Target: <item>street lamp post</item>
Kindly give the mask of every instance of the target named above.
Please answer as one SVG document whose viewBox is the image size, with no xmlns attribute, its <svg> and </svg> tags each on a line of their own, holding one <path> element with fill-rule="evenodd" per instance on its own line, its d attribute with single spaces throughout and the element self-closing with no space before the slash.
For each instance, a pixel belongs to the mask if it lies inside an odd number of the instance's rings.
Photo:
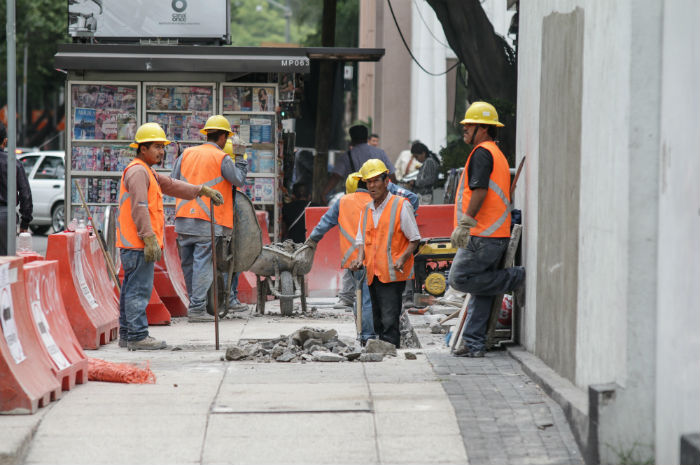
<svg viewBox="0 0 700 465">
<path fill-rule="evenodd" d="M 282 10 L 283 10 L 286 21 L 285 39 L 286 43 L 291 43 L 290 24 L 291 20 L 292 12 L 290 5 L 290 0 L 286 0 L 286 5 L 281 4 L 274 0 L 266 0 L 269 4 Z"/>
</svg>

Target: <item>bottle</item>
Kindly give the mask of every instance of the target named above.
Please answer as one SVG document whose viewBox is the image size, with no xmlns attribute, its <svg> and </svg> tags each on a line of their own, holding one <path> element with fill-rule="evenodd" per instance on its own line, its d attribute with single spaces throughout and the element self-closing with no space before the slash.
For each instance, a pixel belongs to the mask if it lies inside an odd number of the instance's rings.
<svg viewBox="0 0 700 465">
<path fill-rule="evenodd" d="M 29 232 L 21 232 L 18 237 L 17 242 L 17 251 L 26 253 L 33 251 L 32 236 Z"/>
<path fill-rule="evenodd" d="M 80 218 L 82 219 L 78 220 L 78 225 L 76 229 L 76 231 L 83 232 L 81 231 L 86 231 L 86 223 L 84 218 Z"/>
<path fill-rule="evenodd" d="M 77 218 L 74 217 L 71 221 L 66 227 L 67 231 L 74 232 L 77 230 L 78 226 L 78 222 Z"/>
</svg>

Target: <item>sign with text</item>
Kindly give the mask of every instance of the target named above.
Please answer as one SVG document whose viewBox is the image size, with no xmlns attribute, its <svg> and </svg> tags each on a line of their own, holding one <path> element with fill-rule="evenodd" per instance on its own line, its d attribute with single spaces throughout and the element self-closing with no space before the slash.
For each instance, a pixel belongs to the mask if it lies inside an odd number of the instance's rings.
<svg viewBox="0 0 700 465">
<path fill-rule="evenodd" d="M 68 12 L 69 20 L 68 33 L 72 37 L 117 38 L 157 38 L 170 39 L 181 38 L 194 39 L 198 38 L 217 39 L 228 42 L 230 25 L 229 12 L 229 0 L 68 0 Z"/>
</svg>

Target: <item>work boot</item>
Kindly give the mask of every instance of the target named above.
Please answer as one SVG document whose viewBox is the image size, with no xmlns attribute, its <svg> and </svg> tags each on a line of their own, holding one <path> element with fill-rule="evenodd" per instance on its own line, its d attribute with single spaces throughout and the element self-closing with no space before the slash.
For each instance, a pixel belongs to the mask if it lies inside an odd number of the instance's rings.
<svg viewBox="0 0 700 465">
<path fill-rule="evenodd" d="M 485 353 L 483 350 L 473 351 L 465 345 L 459 349 L 454 351 L 453 355 L 457 357 L 480 358 L 484 357 Z"/>
<path fill-rule="evenodd" d="M 158 340 L 150 336 L 146 336 L 144 339 L 137 341 L 128 341 L 127 346 L 129 351 L 146 350 L 156 350 L 165 349 L 167 346 L 166 342 Z"/>
<path fill-rule="evenodd" d="M 337 303 L 332 307 L 335 309 L 344 309 L 348 307 L 352 307 L 353 306 L 353 302 L 342 299 L 339 299 Z"/>
<path fill-rule="evenodd" d="M 215 321 L 215 316 L 208 314 L 205 310 L 200 312 L 192 312 L 188 313 L 188 322 L 192 322 L 196 323 L 201 322 L 211 322 Z"/>
<path fill-rule="evenodd" d="M 237 298 L 230 305 L 229 303 L 228 310 L 230 312 L 243 312 L 248 310 L 248 305 L 240 302 Z"/>
<path fill-rule="evenodd" d="M 456 290 L 453 288 L 449 288 L 441 298 L 437 299 L 437 303 L 441 305 L 457 307 L 460 308 L 463 304 L 467 294 Z"/>
</svg>

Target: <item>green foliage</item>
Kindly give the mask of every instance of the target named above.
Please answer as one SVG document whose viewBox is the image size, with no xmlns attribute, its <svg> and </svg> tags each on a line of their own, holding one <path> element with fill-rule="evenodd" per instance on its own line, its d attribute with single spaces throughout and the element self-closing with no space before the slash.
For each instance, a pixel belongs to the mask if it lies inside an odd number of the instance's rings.
<svg viewBox="0 0 700 465">
<path fill-rule="evenodd" d="M 232 46 L 259 46 L 263 43 L 285 43 L 286 20 L 282 9 L 272 5 L 267 0 L 231 0 L 231 28 Z M 316 14 L 302 13 L 308 11 L 302 0 L 291 1 L 292 17 L 290 31 L 291 42 L 297 44 L 303 44 L 308 36 L 314 33 L 317 27 L 316 21 L 320 26 L 320 13 Z M 275 0 L 280 4 L 286 4 L 285 0 Z"/>
<path fill-rule="evenodd" d="M 458 136 L 453 125 L 448 124 L 448 132 L 447 145 L 440 149 L 439 153 L 442 158 L 441 170 L 445 173 L 452 168 L 463 168 L 466 163 L 467 158 L 473 147 L 465 143 L 461 135 L 461 126 Z"/>
<path fill-rule="evenodd" d="M 357 47 L 359 43 L 359 1 L 355 0 L 337 0 L 336 9 L 335 47 Z M 292 0 L 292 7 L 295 12 L 294 16 L 296 21 L 301 21 L 313 27 L 314 32 L 308 35 L 301 43 L 304 46 L 314 47 L 322 44 L 321 40 L 323 3 L 323 0 Z"/>
<path fill-rule="evenodd" d="M 53 63 L 58 44 L 68 42 L 67 27 L 68 16 L 66 2 L 53 0 L 16 0 L 16 47 L 18 88 L 22 81 L 24 71 L 23 66 L 24 45 L 28 43 L 28 61 L 27 72 L 28 94 L 28 107 L 36 109 L 44 108 L 58 89 L 62 87 L 66 77 L 54 69 Z M 2 26 L 2 42 L 0 46 L 0 69 L 2 85 L 0 89 L 0 107 L 6 103 L 7 48 L 6 31 L 6 6 L 4 1 L 0 10 L 0 22 Z"/>
<path fill-rule="evenodd" d="M 652 445 L 644 444 L 635 441 L 632 446 L 626 449 L 621 446 L 616 447 L 608 443 L 605 444 L 617 455 L 619 465 L 654 465 L 655 462 L 653 456 L 654 455 Z"/>
</svg>

